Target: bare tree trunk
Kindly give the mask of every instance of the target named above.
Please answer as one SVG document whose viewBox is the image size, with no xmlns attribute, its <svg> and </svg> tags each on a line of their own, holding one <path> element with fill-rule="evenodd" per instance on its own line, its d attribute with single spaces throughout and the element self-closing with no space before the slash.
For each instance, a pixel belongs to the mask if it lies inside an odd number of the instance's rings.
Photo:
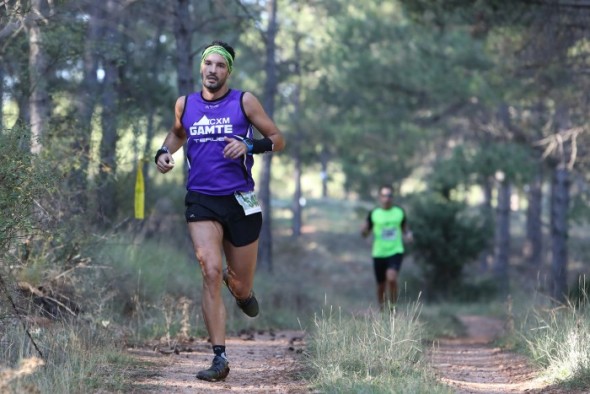
<svg viewBox="0 0 590 394">
<path fill-rule="evenodd" d="M 321 171 L 322 193 L 322 198 L 328 198 L 328 182 L 329 180 L 328 169 L 329 153 L 324 144 L 322 148 L 320 156 Z"/>
<path fill-rule="evenodd" d="M 570 157 L 572 153 L 572 147 L 566 145 L 567 141 L 562 141 L 557 153 L 559 162 L 555 167 L 552 177 L 551 198 L 551 218 L 550 222 L 551 228 L 552 264 L 551 287 L 551 294 L 554 299 L 559 302 L 565 301 L 567 294 L 567 276 L 568 254 L 567 248 L 568 228 L 568 215 L 570 199 L 570 170 L 566 163 L 570 162 Z M 556 109 L 555 116 L 555 122 L 558 135 L 571 127 L 569 109 L 563 105 L 559 105 Z"/>
<path fill-rule="evenodd" d="M 177 84 L 179 96 L 183 96 L 189 94 L 195 90 L 195 81 L 193 75 L 192 40 L 192 33 L 191 26 L 193 22 L 189 8 L 190 0 L 176 0 L 174 7 L 174 33 L 176 45 Z M 183 159 L 183 171 L 186 180 L 188 163 Z M 185 158 L 186 156 L 186 143 L 183 148 Z"/>
<path fill-rule="evenodd" d="M 570 192 L 569 187 L 570 183 L 569 170 L 564 166 L 559 165 L 554 171 L 552 179 L 551 198 L 551 210 L 552 264 L 552 281 L 551 292 L 554 299 L 561 302 L 565 300 L 567 293 L 567 273 L 568 253 L 567 248 L 568 226 L 568 213 L 570 197 Z"/>
<path fill-rule="evenodd" d="M 3 107 L 4 99 L 3 101 L 4 93 L 4 69 L 2 65 L 0 63 L 0 132 L 5 129 L 4 128 Z"/>
<path fill-rule="evenodd" d="M 114 178 L 117 168 L 116 153 L 117 137 L 117 109 L 118 59 L 115 51 L 105 52 L 104 57 L 104 66 L 105 76 L 103 81 L 102 108 L 101 120 L 102 124 L 102 137 L 100 145 L 99 194 L 99 220 L 105 223 L 116 217 L 116 192 Z M 120 35 L 117 29 L 118 23 L 118 16 L 121 11 L 114 0 L 108 0 L 106 4 L 108 14 L 111 18 L 109 25 L 105 30 L 105 39 L 114 47 L 120 46 Z"/>
<path fill-rule="evenodd" d="M 493 191 L 493 184 L 491 178 L 486 178 L 482 186 L 484 193 L 484 201 L 482 205 L 482 213 L 484 216 L 486 223 L 490 225 L 490 227 L 493 220 L 492 195 Z M 479 257 L 480 272 L 484 273 L 488 271 L 488 268 L 492 265 L 493 261 L 493 245 L 488 245 L 482 252 Z"/>
<path fill-rule="evenodd" d="M 30 107 L 29 103 L 28 96 L 24 95 L 18 95 L 16 99 L 18 108 L 18 117 L 16 123 L 30 124 Z M 29 146 L 26 150 L 30 149 L 30 140 L 24 141 L 22 142 L 26 142 Z"/>
<path fill-rule="evenodd" d="M 508 292 L 509 288 L 509 265 L 510 243 L 510 206 L 511 188 L 508 180 L 504 180 L 500 182 L 498 190 L 498 197 L 496 215 L 495 243 L 494 248 L 494 273 L 498 282 L 498 287 L 502 290 L 504 294 Z"/>
<path fill-rule="evenodd" d="M 301 206 L 302 190 L 301 180 L 302 174 L 302 163 L 300 155 L 300 152 L 296 152 L 297 148 L 295 148 L 294 157 L 293 155 L 294 165 L 294 177 L 295 189 L 293 197 L 292 206 L 292 236 L 296 238 L 301 235 L 302 221 L 302 204 Z"/>
<path fill-rule="evenodd" d="M 293 153 L 295 190 L 292 203 L 292 236 L 296 238 L 301 235 L 302 219 L 302 208 L 301 204 L 302 190 L 301 180 L 302 172 L 301 146 L 300 142 L 304 140 L 303 133 L 299 119 L 301 115 L 301 105 L 300 101 L 301 83 L 301 71 L 299 59 L 301 59 L 300 46 L 301 36 L 295 36 L 295 63 L 297 82 L 293 92 L 293 105 L 294 109 L 292 114 L 295 136 L 293 139 L 294 145 Z"/>
<path fill-rule="evenodd" d="M 272 154 L 262 155 L 262 166 L 259 184 L 259 196 L 262 208 L 263 222 L 259 243 L 259 267 L 271 273 L 273 268 L 272 253 L 272 234 L 271 195 L 270 186 Z M 264 90 L 263 106 L 270 117 L 274 117 L 274 97 L 277 90 L 277 67 L 275 63 L 275 42 L 277 30 L 276 14 L 277 14 L 277 0 L 269 0 L 267 4 L 269 19 L 268 27 L 265 38 L 266 52 L 266 62 L 265 66 L 266 74 L 266 79 Z"/>
<path fill-rule="evenodd" d="M 101 24 L 103 16 L 102 9 L 102 4 L 95 2 L 89 2 L 89 17 L 83 57 L 83 80 L 77 93 L 77 97 L 75 101 L 77 126 L 73 132 L 75 133 L 72 148 L 80 164 L 75 168 L 70 176 L 70 190 L 76 193 L 72 209 L 78 212 L 84 212 L 87 207 L 87 180 L 90 152 L 90 140 L 92 131 L 91 122 L 97 99 L 100 86 L 97 79 L 97 74 L 99 59 L 100 38 L 102 34 Z"/>
<path fill-rule="evenodd" d="M 543 199 L 542 185 L 543 181 L 542 164 L 538 164 L 538 173 L 535 175 L 535 179 L 529 184 L 528 199 L 528 205 L 526 213 L 526 239 L 524 249 L 524 255 L 528 262 L 530 268 L 539 269 L 543 264 L 543 239 L 542 216 L 542 197 Z"/>
<path fill-rule="evenodd" d="M 151 144 L 155 134 L 154 123 L 154 111 L 149 111 L 146 132 L 146 144 L 144 148 L 144 158 L 143 169 L 144 181 L 146 185 L 149 184 L 148 168 L 154 165 L 152 160 L 153 154 Z M 154 35 L 154 40 L 155 46 L 153 58 L 156 59 L 151 66 L 151 74 L 155 79 L 159 75 L 161 68 L 161 62 L 157 59 L 161 59 L 163 50 L 163 46 L 160 41 L 160 37 L 162 33 L 162 25 L 159 24 Z M 149 188 L 144 191 L 146 192 L 145 200 L 148 201 Z"/>
<path fill-rule="evenodd" d="M 42 146 L 42 138 L 45 133 L 50 117 L 50 102 L 49 95 L 47 91 L 47 72 L 48 66 L 47 57 L 43 45 L 42 33 L 39 24 L 42 20 L 32 19 L 27 22 L 27 29 L 29 40 L 29 56 L 30 98 L 29 102 L 30 112 L 31 136 L 31 144 L 30 148 L 32 153 L 36 154 L 40 153 Z M 31 11 L 40 15 L 47 15 L 45 0 L 31 0 Z"/>
</svg>

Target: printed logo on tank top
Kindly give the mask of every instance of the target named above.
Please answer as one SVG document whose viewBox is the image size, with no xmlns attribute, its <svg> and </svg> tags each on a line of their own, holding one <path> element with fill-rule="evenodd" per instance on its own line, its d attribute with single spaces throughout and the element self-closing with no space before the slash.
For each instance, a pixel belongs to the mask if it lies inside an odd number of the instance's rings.
<svg viewBox="0 0 590 394">
<path fill-rule="evenodd" d="M 229 134 L 233 134 L 233 125 L 229 117 L 215 118 L 210 119 L 205 115 L 198 121 L 193 123 L 193 125 L 189 128 L 189 132 L 191 136 L 218 135 Z"/>
</svg>

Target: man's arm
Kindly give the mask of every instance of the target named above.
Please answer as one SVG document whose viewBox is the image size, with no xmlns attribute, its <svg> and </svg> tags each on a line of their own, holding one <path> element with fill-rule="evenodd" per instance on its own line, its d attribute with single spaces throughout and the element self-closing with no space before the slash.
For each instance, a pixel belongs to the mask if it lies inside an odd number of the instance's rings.
<svg viewBox="0 0 590 394">
<path fill-rule="evenodd" d="M 369 235 L 372 228 L 372 221 L 371 216 L 372 212 L 369 212 L 369 213 L 364 223 L 361 231 L 361 235 L 366 238 Z"/>
<path fill-rule="evenodd" d="M 402 221 L 401 225 L 403 240 L 408 243 L 414 242 L 413 241 L 413 234 L 408 224 L 404 212 L 404 217 Z"/>
<path fill-rule="evenodd" d="M 284 138 L 281 132 L 273 121 L 267 114 L 258 99 L 252 94 L 248 92 L 245 92 L 243 98 L 244 110 L 248 118 L 259 132 L 265 137 L 272 141 L 272 151 L 280 151 L 284 149 L 285 143 Z"/>
<path fill-rule="evenodd" d="M 186 139 L 186 132 L 182 126 L 181 117 L 184 110 L 186 96 L 182 96 L 177 99 L 175 106 L 175 119 L 173 124 L 163 143 L 162 148 L 158 151 L 158 155 L 156 162 L 158 169 L 161 173 L 165 173 L 171 170 L 174 166 L 174 161 L 172 157 L 172 154 L 182 147 Z"/>
</svg>

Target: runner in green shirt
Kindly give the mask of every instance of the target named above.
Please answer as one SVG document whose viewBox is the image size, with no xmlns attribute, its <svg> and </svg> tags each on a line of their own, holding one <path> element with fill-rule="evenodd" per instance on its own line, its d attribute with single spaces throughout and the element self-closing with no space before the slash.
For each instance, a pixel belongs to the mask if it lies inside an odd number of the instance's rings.
<svg viewBox="0 0 590 394">
<path fill-rule="evenodd" d="M 389 186 L 381 186 L 379 190 L 379 198 L 380 206 L 372 210 L 368 215 L 361 232 L 363 237 L 373 234 L 372 253 L 374 269 L 377 285 L 377 298 L 382 311 L 387 299 L 391 305 L 395 304 L 398 296 L 398 290 L 397 279 L 404 255 L 404 241 L 412 242 L 412 234 L 407 223 L 405 212 L 401 207 L 393 204 L 393 188 Z M 390 297 L 385 297 L 388 290 Z"/>
</svg>

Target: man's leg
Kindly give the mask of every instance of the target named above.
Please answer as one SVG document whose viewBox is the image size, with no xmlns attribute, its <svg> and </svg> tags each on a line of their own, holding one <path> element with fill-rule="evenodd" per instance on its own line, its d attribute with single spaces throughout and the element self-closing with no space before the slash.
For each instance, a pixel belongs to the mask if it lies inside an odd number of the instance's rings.
<svg viewBox="0 0 590 394">
<path fill-rule="evenodd" d="M 253 286 L 257 260 L 258 246 L 258 240 L 244 246 L 236 247 L 226 240 L 223 244 L 226 259 L 228 267 L 228 273 L 227 284 L 231 291 L 238 300 L 246 299 L 250 296 Z"/>
<path fill-rule="evenodd" d="M 202 308 L 205 322 L 210 338 L 212 345 L 216 345 L 225 346 L 225 328 L 226 312 L 221 294 L 222 274 L 222 261 L 221 248 L 223 236 L 223 231 L 222 226 L 217 222 L 211 221 L 188 222 L 189 232 L 192 240 L 195 253 L 200 264 L 203 278 L 202 299 Z"/>
<path fill-rule="evenodd" d="M 388 284 L 389 292 L 389 299 L 392 305 L 396 303 L 397 301 L 398 295 L 398 291 L 397 280 L 398 272 L 394 269 L 389 268 L 386 272 L 387 284 Z"/>
<path fill-rule="evenodd" d="M 380 309 L 380 310 L 384 310 L 385 298 L 386 283 L 382 282 L 381 283 L 377 283 L 377 296 Z"/>
<path fill-rule="evenodd" d="M 385 259 L 373 257 L 373 265 L 375 278 L 377 285 L 377 297 L 379 305 L 381 311 L 383 311 L 384 306 L 385 302 L 386 282 L 386 263 Z"/>
</svg>

